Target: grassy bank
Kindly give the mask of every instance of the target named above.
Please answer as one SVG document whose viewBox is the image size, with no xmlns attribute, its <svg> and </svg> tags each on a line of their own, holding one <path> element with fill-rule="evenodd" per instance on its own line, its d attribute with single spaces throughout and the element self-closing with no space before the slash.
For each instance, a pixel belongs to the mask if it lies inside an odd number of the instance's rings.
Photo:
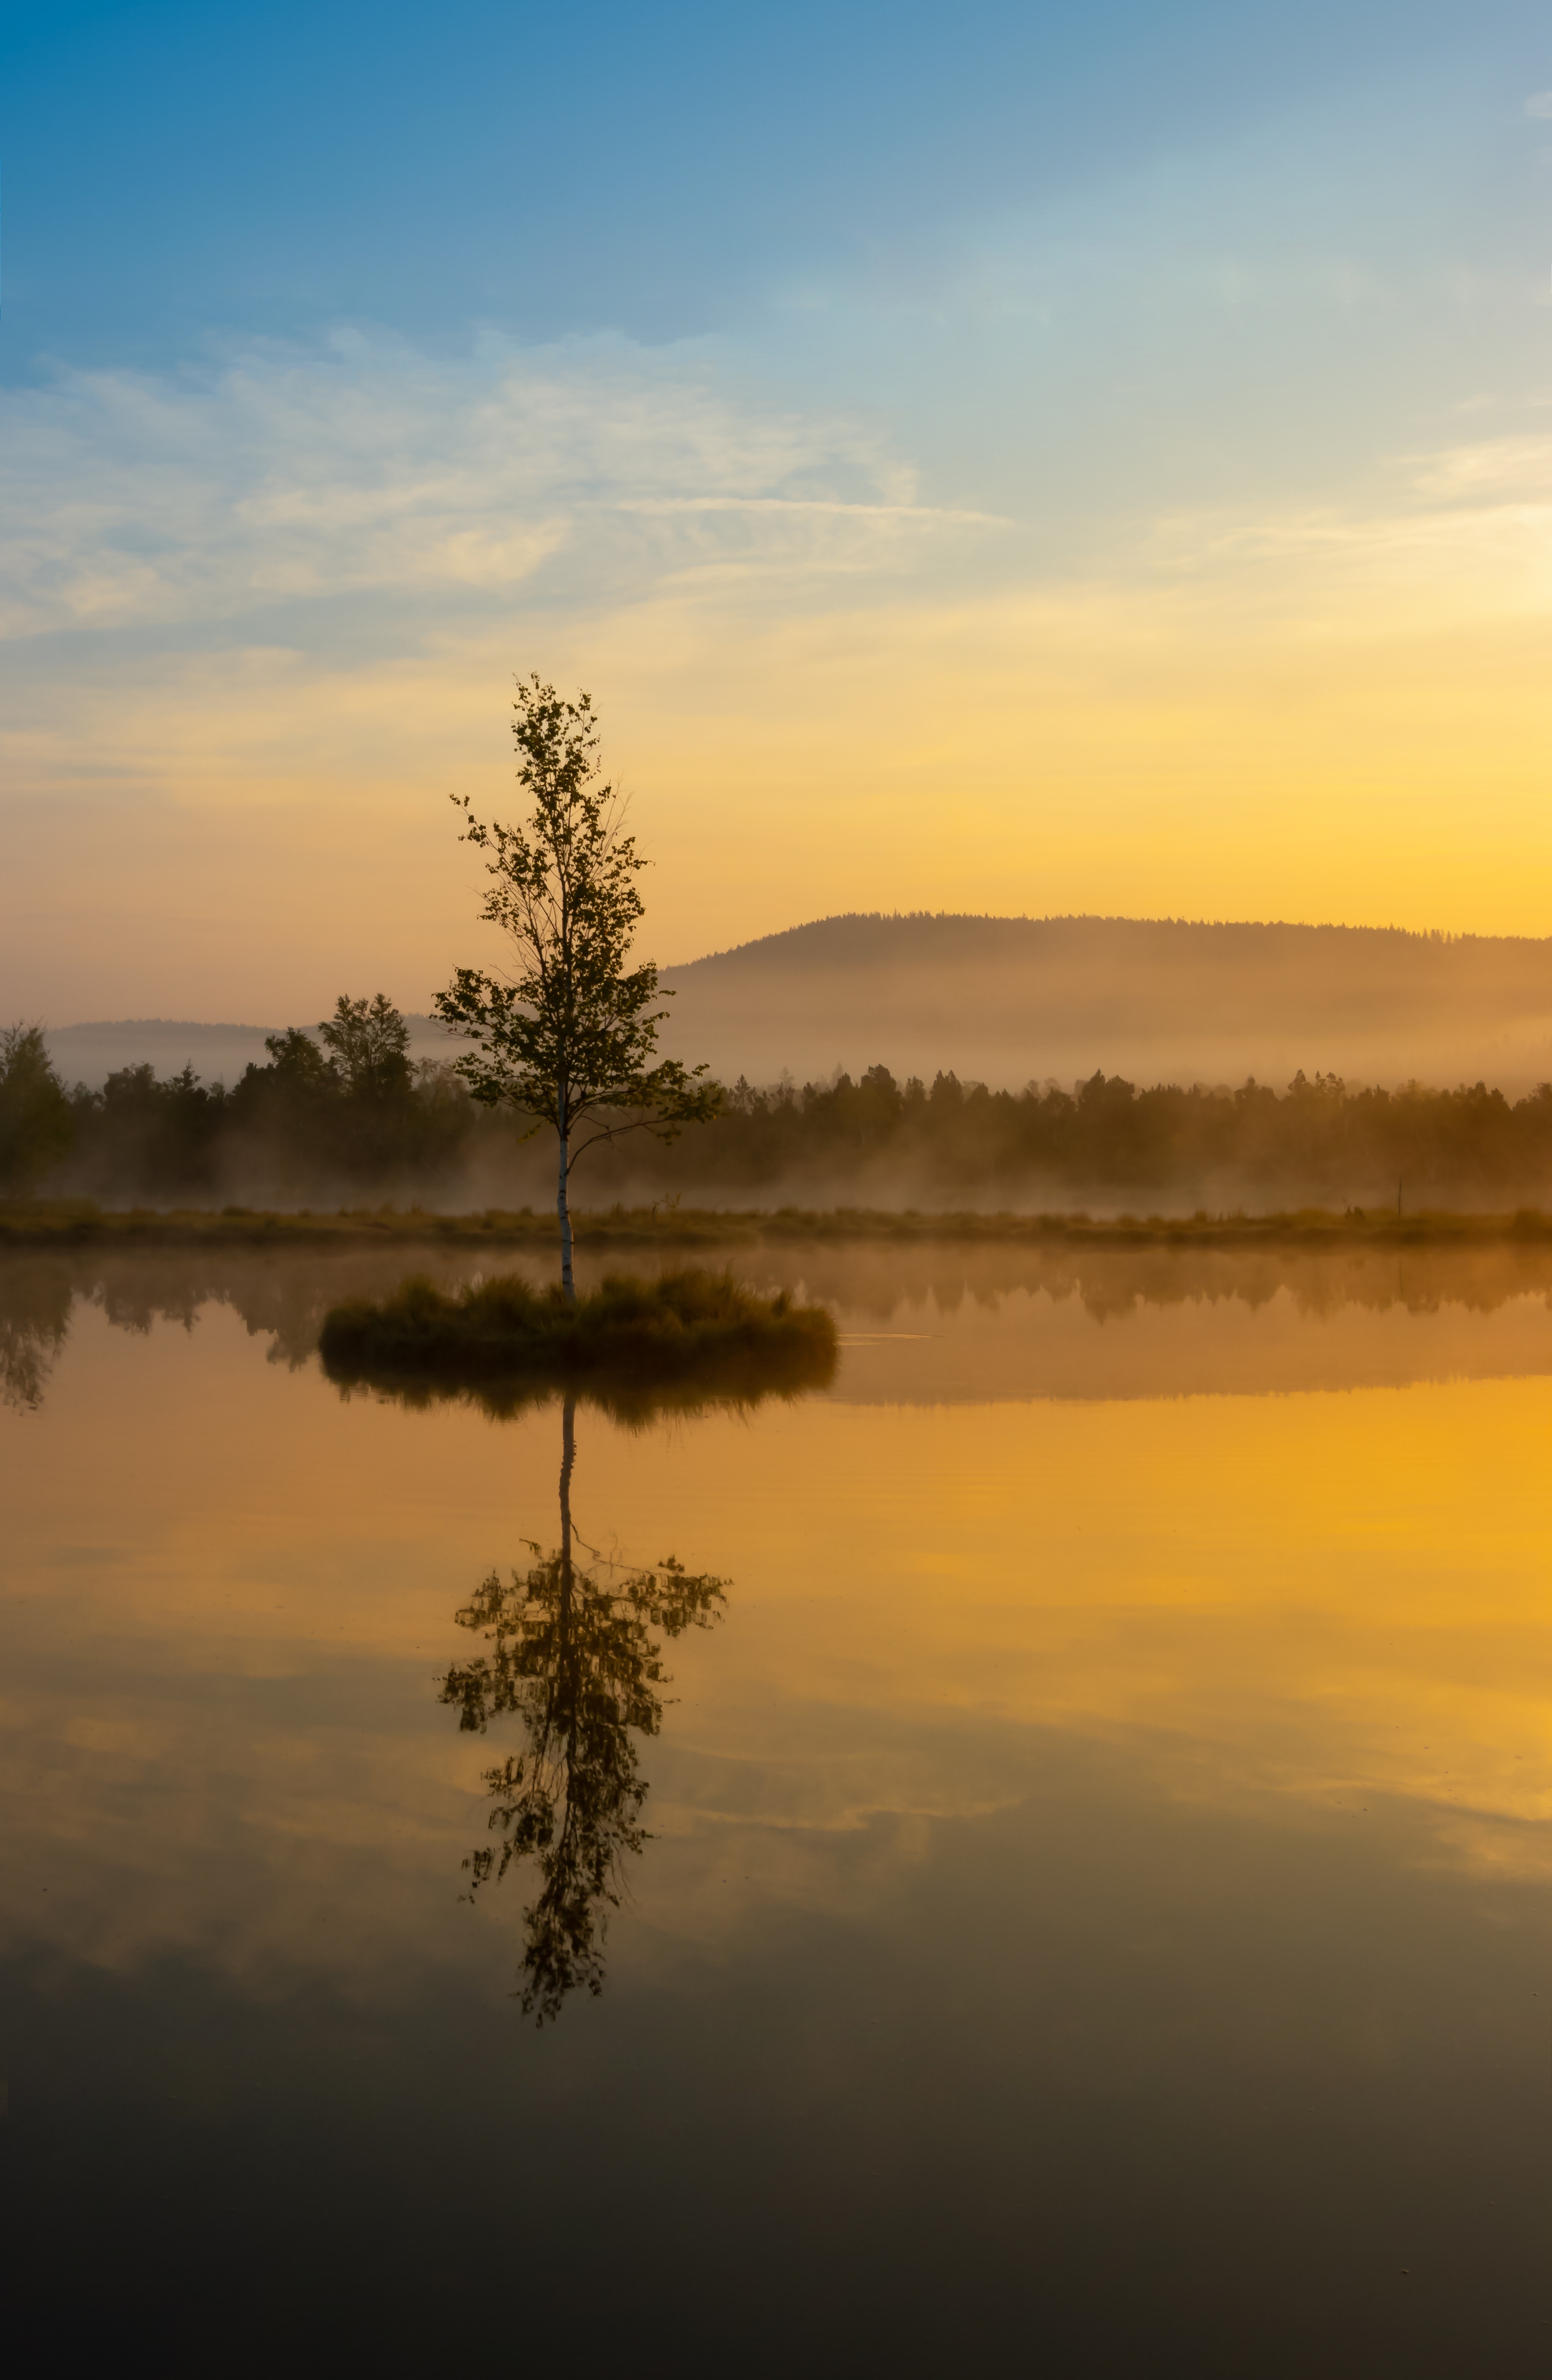
<svg viewBox="0 0 1552 2380">
<path fill-rule="evenodd" d="M 768 1298 L 744 1288 L 728 1275 L 691 1268 L 649 1281 L 615 1275 L 569 1305 L 558 1287 L 540 1292 L 517 1276 L 503 1276 L 445 1295 L 429 1279 L 412 1278 L 383 1301 L 351 1300 L 331 1309 L 318 1341 L 325 1369 L 342 1384 L 439 1379 L 461 1383 L 600 1378 L 657 1384 L 677 1381 L 732 1396 L 822 1385 L 833 1373 L 836 1347 L 835 1327 L 825 1307 L 794 1303 L 784 1291 Z"/>
<path fill-rule="evenodd" d="M 1319 1208 L 1183 1217 L 841 1208 L 753 1210 L 617 1208 L 576 1217 L 577 1246 L 595 1249 L 824 1243 L 969 1243 L 1203 1247 L 1461 1245 L 1552 1241 L 1552 1214 L 1535 1208 L 1497 1215 L 1428 1209 L 1398 1217 L 1393 1208 L 1332 1210 Z M 559 1244 L 554 1215 L 527 1209 L 446 1215 L 384 1206 L 324 1213 L 264 1211 L 242 1208 L 111 1210 L 87 1200 L 0 1205 L 0 1248 L 103 1245 L 115 1248 L 434 1246 L 441 1248 L 552 1248 Z"/>
</svg>

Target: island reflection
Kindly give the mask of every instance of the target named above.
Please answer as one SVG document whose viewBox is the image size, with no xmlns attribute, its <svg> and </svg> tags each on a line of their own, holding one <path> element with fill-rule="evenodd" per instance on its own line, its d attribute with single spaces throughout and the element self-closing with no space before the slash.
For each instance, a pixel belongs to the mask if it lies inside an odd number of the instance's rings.
<svg viewBox="0 0 1552 2380">
<path fill-rule="evenodd" d="M 1071 1249 L 944 1244 L 805 1245 L 726 1251 L 761 1290 L 783 1289 L 831 1304 L 843 1331 L 979 1332 L 1007 1317 L 1019 1350 L 1017 1372 L 1001 1380 L 988 1339 L 976 1348 L 976 1370 L 988 1393 L 1175 1394 L 1187 1379 L 1193 1389 L 1253 1393 L 1369 1378 L 1496 1376 L 1545 1368 L 1539 1323 L 1511 1342 L 1481 1325 L 1552 1308 L 1552 1247 L 1532 1243 L 1388 1251 Z M 142 1335 L 160 1323 L 192 1330 L 202 1311 L 225 1308 L 266 1345 L 269 1362 L 297 1370 L 314 1364 L 322 1316 L 342 1297 L 383 1295 L 404 1276 L 405 1250 L 83 1249 L 0 1251 L 0 1404 L 34 1412 L 42 1402 L 79 1311 L 95 1312 L 113 1330 Z M 448 1290 L 470 1277 L 469 1258 L 418 1251 L 416 1262 Z M 1289 1336 L 1236 1330 L 1279 1305 L 1310 1354 L 1294 1363 Z M 937 1378 L 899 1377 L 889 1392 L 910 1401 L 943 1393 Z M 1075 1375 L 1065 1354 L 1099 1326 L 1104 1351 Z M 536 1399 L 531 1384 L 519 1394 L 475 1398 L 492 1413 L 514 1414 Z M 1434 1327 L 1403 1342 L 1378 1328 L 1402 1315 L 1428 1318 Z M 1324 1326 L 1340 1324 L 1347 1334 L 1321 1359 Z M 839 1393 L 850 1394 L 858 1369 L 843 1354 Z M 1167 1328 L 1171 1343 L 1146 1342 L 1138 1324 Z"/>
</svg>

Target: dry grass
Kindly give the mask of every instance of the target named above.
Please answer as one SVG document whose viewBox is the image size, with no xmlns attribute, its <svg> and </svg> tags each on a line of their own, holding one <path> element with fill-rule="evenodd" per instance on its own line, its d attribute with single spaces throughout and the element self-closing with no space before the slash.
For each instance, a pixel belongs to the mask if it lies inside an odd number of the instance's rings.
<svg viewBox="0 0 1552 2380">
<path fill-rule="evenodd" d="M 619 1208 L 576 1217 L 578 1247 L 713 1245 L 863 1241 L 1191 1246 L 1458 1245 L 1552 1240 L 1552 1216 L 1534 1208 L 1496 1215 L 1430 1209 L 1400 1217 L 1390 1208 L 1334 1210 L 1313 1208 L 1255 1214 L 1090 1217 L 1087 1213 L 892 1210 L 860 1208 L 739 1210 Z M 558 1247 L 554 1216 L 527 1208 L 450 1215 L 383 1206 L 323 1213 L 251 1210 L 246 1208 L 111 1210 L 85 1199 L 0 1205 L 0 1247 L 106 1245 L 116 1247 L 258 1246 Z"/>
</svg>

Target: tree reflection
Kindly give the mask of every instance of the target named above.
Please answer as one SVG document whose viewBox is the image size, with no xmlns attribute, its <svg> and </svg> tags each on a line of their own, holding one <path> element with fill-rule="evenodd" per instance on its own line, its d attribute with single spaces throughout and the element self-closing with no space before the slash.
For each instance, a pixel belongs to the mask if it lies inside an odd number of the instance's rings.
<svg viewBox="0 0 1552 2380">
<path fill-rule="evenodd" d="M 459 1625 L 483 1635 L 488 1650 L 447 1671 L 439 1699 L 458 1709 L 460 1729 L 484 1732 L 493 1718 L 515 1714 L 526 1730 L 526 1747 L 484 1773 L 493 1803 L 489 1824 L 501 1841 L 479 1849 L 467 1860 L 472 1892 L 524 1857 L 535 1860 L 540 1889 L 527 1912 L 521 2006 L 541 2024 L 557 2017 L 567 1996 L 581 1985 L 595 1996 L 602 1989 L 607 1909 L 619 1903 L 626 1857 L 639 1852 L 649 1839 L 639 1820 L 649 1786 L 639 1774 L 636 1739 L 659 1732 L 665 1679 L 660 1640 L 714 1621 L 727 1582 L 709 1573 L 691 1575 L 671 1556 L 650 1570 L 626 1571 L 587 1548 L 575 1530 L 571 1507 L 576 1398 L 564 1400 L 559 1546 L 550 1553 L 527 1540 L 534 1561 L 505 1581 L 493 1570 L 457 1618 Z"/>
<path fill-rule="evenodd" d="M 73 1291 L 67 1270 L 47 1258 L 23 1259 L 0 1267 L 0 1403 L 30 1413 L 41 1407 L 53 1366 L 68 1336 Z"/>
</svg>

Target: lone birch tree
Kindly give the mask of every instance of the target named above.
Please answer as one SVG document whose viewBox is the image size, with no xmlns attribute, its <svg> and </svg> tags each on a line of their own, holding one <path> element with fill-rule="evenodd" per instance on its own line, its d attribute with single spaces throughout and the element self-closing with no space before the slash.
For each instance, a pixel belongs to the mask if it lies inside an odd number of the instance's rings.
<svg viewBox="0 0 1552 2380">
<path fill-rule="evenodd" d="M 575 1301 L 569 1189 L 571 1171 L 588 1148 L 639 1129 L 665 1141 L 718 1112 L 722 1094 L 702 1067 L 655 1060 L 658 1027 L 666 1014 L 654 964 L 627 965 L 636 929 L 645 910 L 636 880 L 647 864 L 623 828 L 624 805 L 601 776 L 597 724 L 588 693 L 570 702 L 536 675 L 517 682 L 514 723 L 520 782 L 533 804 L 525 826 L 485 825 L 474 817 L 468 796 L 452 796 L 466 820 L 461 838 L 485 852 L 491 884 L 480 914 L 508 936 L 515 964 L 507 975 L 463 967 L 433 1003 L 438 1016 L 471 1045 L 455 1063 L 474 1099 L 531 1118 L 526 1138 L 548 1123 L 556 1132 L 563 1289 Z"/>
</svg>

